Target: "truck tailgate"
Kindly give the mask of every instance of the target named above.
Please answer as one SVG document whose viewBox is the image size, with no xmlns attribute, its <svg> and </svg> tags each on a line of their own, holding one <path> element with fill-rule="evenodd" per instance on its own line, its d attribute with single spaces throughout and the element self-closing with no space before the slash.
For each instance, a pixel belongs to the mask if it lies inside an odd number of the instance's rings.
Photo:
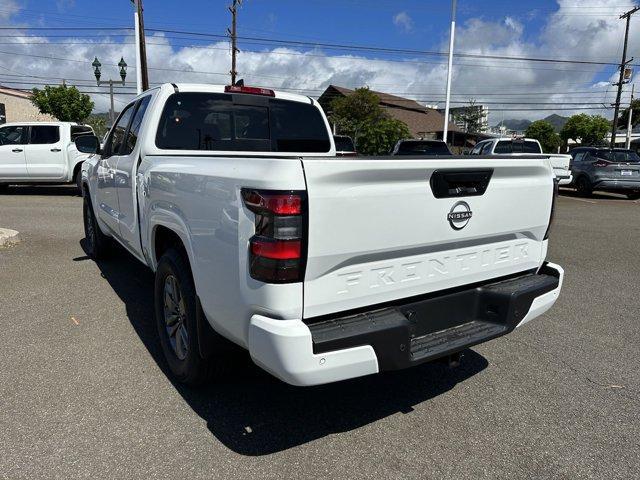
<svg viewBox="0 0 640 480">
<path fill-rule="evenodd" d="M 521 157 L 515 158 L 404 158 L 394 157 L 341 159 L 331 158 L 306 158 L 302 160 L 306 178 L 309 208 L 307 262 L 304 285 L 304 317 L 308 318 L 350 310 L 478 282 L 540 267 L 546 253 L 543 239 L 549 223 L 553 191 L 553 175 L 547 159 Z M 490 178 L 483 194 L 469 195 L 469 190 L 454 192 L 456 185 L 466 189 L 470 184 L 458 173 L 466 173 L 477 179 L 488 172 Z M 453 179 L 444 190 L 440 189 L 437 198 L 430 183 L 431 178 Z"/>
</svg>

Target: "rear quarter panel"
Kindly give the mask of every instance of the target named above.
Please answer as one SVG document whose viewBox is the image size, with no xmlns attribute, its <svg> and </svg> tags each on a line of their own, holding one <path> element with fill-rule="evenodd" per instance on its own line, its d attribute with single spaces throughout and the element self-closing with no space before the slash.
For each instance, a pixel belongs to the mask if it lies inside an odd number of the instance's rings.
<svg viewBox="0 0 640 480">
<path fill-rule="evenodd" d="M 207 318 L 215 330 L 239 344 L 246 346 L 249 319 L 255 314 L 284 319 L 299 319 L 302 315 L 302 284 L 269 285 L 253 280 L 248 273 L 248 240 L 254 233 L 254 215 L 244 208 L 240 194 L 241 187 L 249 187 L 261 189 L 305 190 L 305 180 L 300 160 L 295 158 L 260 158 L 147 155 L 138 169 L 142 179 L 139 195 L 142 225 L 144 254 L 150 266 L 155 269 L 154 235 L 158 226 L 165 226 L 179 234 L 188 252 L 197 291 Z"/>
</svg>

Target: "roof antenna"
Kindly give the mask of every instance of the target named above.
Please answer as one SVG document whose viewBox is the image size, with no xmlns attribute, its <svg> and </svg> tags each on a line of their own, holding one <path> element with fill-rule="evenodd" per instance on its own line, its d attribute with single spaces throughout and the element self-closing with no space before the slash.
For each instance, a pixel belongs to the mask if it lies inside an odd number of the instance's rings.
<svg viewBox="0 0 640 480">
<path fill-rule="evenodd" d="M 244 79 L 238 79 L 240 80 L 236 81 L 235 85 L 238 86 L 244 86 Z"/>
</svg>

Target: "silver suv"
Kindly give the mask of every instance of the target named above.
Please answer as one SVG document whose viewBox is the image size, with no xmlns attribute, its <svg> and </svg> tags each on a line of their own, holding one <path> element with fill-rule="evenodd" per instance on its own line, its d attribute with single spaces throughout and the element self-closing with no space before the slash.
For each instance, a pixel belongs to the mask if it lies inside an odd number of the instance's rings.
<svg viewBox="0 0 640 480">
<path fill-rule="evenodd" d="M 623 149 L 615 149 L 591 147 L 578 147 L 569 152 L 572 158 L 570 166 L 577 192 L 584 196 L 590 196 L 594 190 L 626 194 L 629 199 L 640 199 L 640 157 L 635 151 Z"/>
</svg>

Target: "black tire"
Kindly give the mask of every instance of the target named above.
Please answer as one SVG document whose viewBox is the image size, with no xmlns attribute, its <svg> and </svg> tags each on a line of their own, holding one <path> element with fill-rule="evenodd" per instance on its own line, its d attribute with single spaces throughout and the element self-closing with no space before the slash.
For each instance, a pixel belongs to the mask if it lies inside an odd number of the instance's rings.
<svg viewBox="0 0 640 480">
<path fill-rule="evenodd" d="M 9 185 L 7 184 L 0 184 L 0 193 L 6 193 L 8 189 Z"/>
<path fill-rule="evenodd" d="M 198 306 L 196 299 L 195 289 L 190 267 L 184 254 L 175 249 L 170 248 L 161 256 L 155 276 L 155 293 L 154 298 L 156 322 L 159 337 L 162 350 L 170 370 L 177 381 L 193 386 L 201 385 L 210 378 L 212 361 L 203 359 L 200 353 L 197 323 Z"/>
<path fill-rule="evenodd" d="M 580 176 L 576 181 L 576 188 L 578 193 L 582 196 L 587 197 L 591 196 L 593 191 L 591 183 L 586 176 Z"/>
<path fill-rule="evenodd" d="M 79 168 L 75 175 L 74 181 L 77 187 L 80 194 L 81 196 L 82 194 L 82 170 L 83 169 Z"/>
<path fill-rule="evenodd" d="M 627 194 L 627 198 L 631 200 L 635 200 L 640 199 L 640 192 L 633 192 Z"/>
<path fill-rule="evenodd" d="M 83 196 L 83 214 L 85 237 L 85 248 L 89 256 L 95 260 L 103 259 L 107 257 L 111 248 L 111 239 L 100 230 L 92 205 L 88 197 L 88 191 L 87 195 Z"/>
</svg>

